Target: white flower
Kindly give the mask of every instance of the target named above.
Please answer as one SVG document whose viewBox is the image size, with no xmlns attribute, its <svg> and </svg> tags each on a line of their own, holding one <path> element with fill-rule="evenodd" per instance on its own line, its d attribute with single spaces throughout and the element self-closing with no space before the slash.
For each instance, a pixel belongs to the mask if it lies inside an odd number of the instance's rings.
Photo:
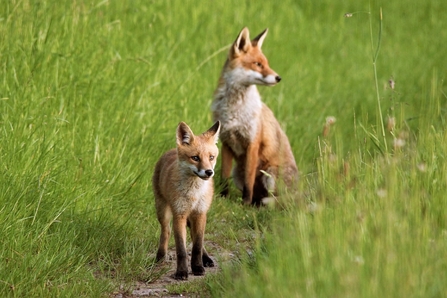
<svg viewBox="0 0 447 298">
<path fill-rule="evenodd" d="M 391 89 L 394 90 L 395 86 L 395 81 L 392 79 L 390 79 L 389 82 L 388 82 Z"/>
<path fill-rule="evenodd" d="M 387 127 L 388 131 L 393 131 L 395 127 L 395 122 L 396 122 L 394 117 L 388 117 L 387 122 Z"/>
<path fill-rule="evenodd" d="M 385 198 L 387 195 L 387 190 L 385 189 L 378 189 L 377 191 L 377 195 L 381 198 Z"/>
<path fill-rule="evenodd" d="M 327 117 L 326 118 L 326 123 L 327 125 L 331 125 L 335 123 L 336 122 L 336 118 L 333 116 L 329 116 Z"/>
<path fill-rule="evenodd" d="M 395 149 L 399 148 L 403 148 L 401 147 L 405 146 L 405 140 L 400 138 L 396 138 L 395 140 L 394 138 L 394 147 Z"/>
<path fill-rule="evenodd" d="M 420 163 L 417 165 L 417 169 L 418 167 L 419 171 L 424 172 L 426 172 L 427 168 L 426 170 L 426 164 L 424 163 Z"/>
</svg>

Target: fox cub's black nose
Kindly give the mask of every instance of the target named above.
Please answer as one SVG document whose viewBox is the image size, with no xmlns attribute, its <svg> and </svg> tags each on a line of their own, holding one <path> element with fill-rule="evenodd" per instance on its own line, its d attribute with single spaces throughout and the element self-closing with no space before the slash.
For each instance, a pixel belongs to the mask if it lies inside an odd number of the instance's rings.
<svg viewBox="0 0 447 298">
<path fill-rule="evenodd" d="M 206 170 L 205 173 L 208 177 L 211 177 L 213 174 L 213 170 Z"/>
<path fill-rule="evenodd" d="M 275 76 L 276 82 L 280 82 L 281 81 L 281 77 L 280 76 L 276 76 L 276 78 Z"/>
</svg>

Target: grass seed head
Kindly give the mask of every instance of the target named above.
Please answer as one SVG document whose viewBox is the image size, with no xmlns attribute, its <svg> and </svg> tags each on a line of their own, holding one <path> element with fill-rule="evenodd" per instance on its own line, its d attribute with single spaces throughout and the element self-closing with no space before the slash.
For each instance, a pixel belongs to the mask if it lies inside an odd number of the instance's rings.
<svg viewBox="0 0 447 298">
<path fill-rule="evenodd" d="M 393 117 L 388 117 L 387 122 L 387 128 L 389 132 L 395 131 L 394 130 L 396 122 L 395 118 Z"/>
<path fill-rule="evenodd" d="M 336 122 L 336 118 L 333 116 L 328 116 L 327 118 L 326 116 L 326 121 L 324 125 L 323 132 L 323 136 L 326 137 L 329 135 L 330 130 L 330 126 L 331 126 Z"/>
<path fill-rule="evenodd" d="M 394 138 L 393 144 L 395 149 L 399 149 L 405 146 L 405 140 L 401 138 L 396 138 L 395 140 Z"/>
<path fill-rule="evenodd" d="M 419 163 L 417 166 L 418 170 L 421 172 L 426 172 L 427 170 L 426 164 L 424 163 Z"/>
<path fill-rule="evenodd" d="M 381 198 L 385 198 L 387 195 L 387 190 L 382 188 L 383 189 L 378 189 L 377 191 L 377 195 Z"/>
<path fill-rule="evenodd" d="M 389 78 L 388 84 L 389 82 L 389 86 L 393 91 L 395 87 L 395 81 L 391 78 L 390 80 Z"/>
</svg>

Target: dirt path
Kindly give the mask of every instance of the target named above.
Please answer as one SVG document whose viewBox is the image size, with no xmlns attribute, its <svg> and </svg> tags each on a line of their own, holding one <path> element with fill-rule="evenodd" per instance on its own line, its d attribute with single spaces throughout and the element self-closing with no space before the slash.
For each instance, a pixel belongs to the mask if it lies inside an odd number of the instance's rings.
<svg viewBox="0 0 447 298">
<path fill-rule="evenodd" d="M 158 265 L 168 269 L 167 273 L 162 274 L 159 279 L 151 283 L 135 282 L 131 290 L 120 289 L 120 291 L 111 295 L 114 298 L 129 298 L 152 297 L 189 297 L 189 294 L 170 293 L 167 287 L 170 285 L 185 283 L 194 283 L 210 274 L 215 274 L 221 270 L 221 264 L 217 261 L 216 256 L 219 256 L 219 261 L 224 263 L 232 260 L 235 256 L 235 254 L 224 250 L 224 249 L 217 244 L 212 242 L 206 242 L 205 246 L 209 252 L 212 259 L 213 259 L 215 266 L 205 268 L 206 271 L 205 276 L 194 276 L 190 270 L 187 281 L 178 281 L 173 278 L 176 268 L 175 249 L 170 249 L 168 252 L 168 256 L 163 264 Z M 191 250 L 189 247 L 189 253 Z"/>
</svg>

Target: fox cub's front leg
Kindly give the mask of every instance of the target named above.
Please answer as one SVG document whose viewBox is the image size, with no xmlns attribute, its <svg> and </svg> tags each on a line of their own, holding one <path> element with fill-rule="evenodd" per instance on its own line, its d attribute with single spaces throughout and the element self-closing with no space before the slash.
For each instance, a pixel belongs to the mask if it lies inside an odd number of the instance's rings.
<svg viewBox="0 0 447 298">
<path fill-rule="evenodd" d="M 195 213 L 190 216 L 190 224 L 191 236 L 193 244 L 191 258 L 191 268 L 194 275 L 204 275 L 205 271 L 204 266 L 210 267 L 214 265 L 213 261 L 209 257 L 206 252 L 203 246 L 204 233 L 205 229 L 206 221 L 206 214 L 202 213 Z"/>
<path fill-rule="evenodd" d="M 182 215 L 174 215 L 173 225 L 175 241 L 176 248 L 177 264 L 177 269 L 174 276 L 175 279 L 186 280 L 188 277 L 187 254 L 186 247 L 186 229 L 187 221 L 186 216 Z"/>
</svg>

